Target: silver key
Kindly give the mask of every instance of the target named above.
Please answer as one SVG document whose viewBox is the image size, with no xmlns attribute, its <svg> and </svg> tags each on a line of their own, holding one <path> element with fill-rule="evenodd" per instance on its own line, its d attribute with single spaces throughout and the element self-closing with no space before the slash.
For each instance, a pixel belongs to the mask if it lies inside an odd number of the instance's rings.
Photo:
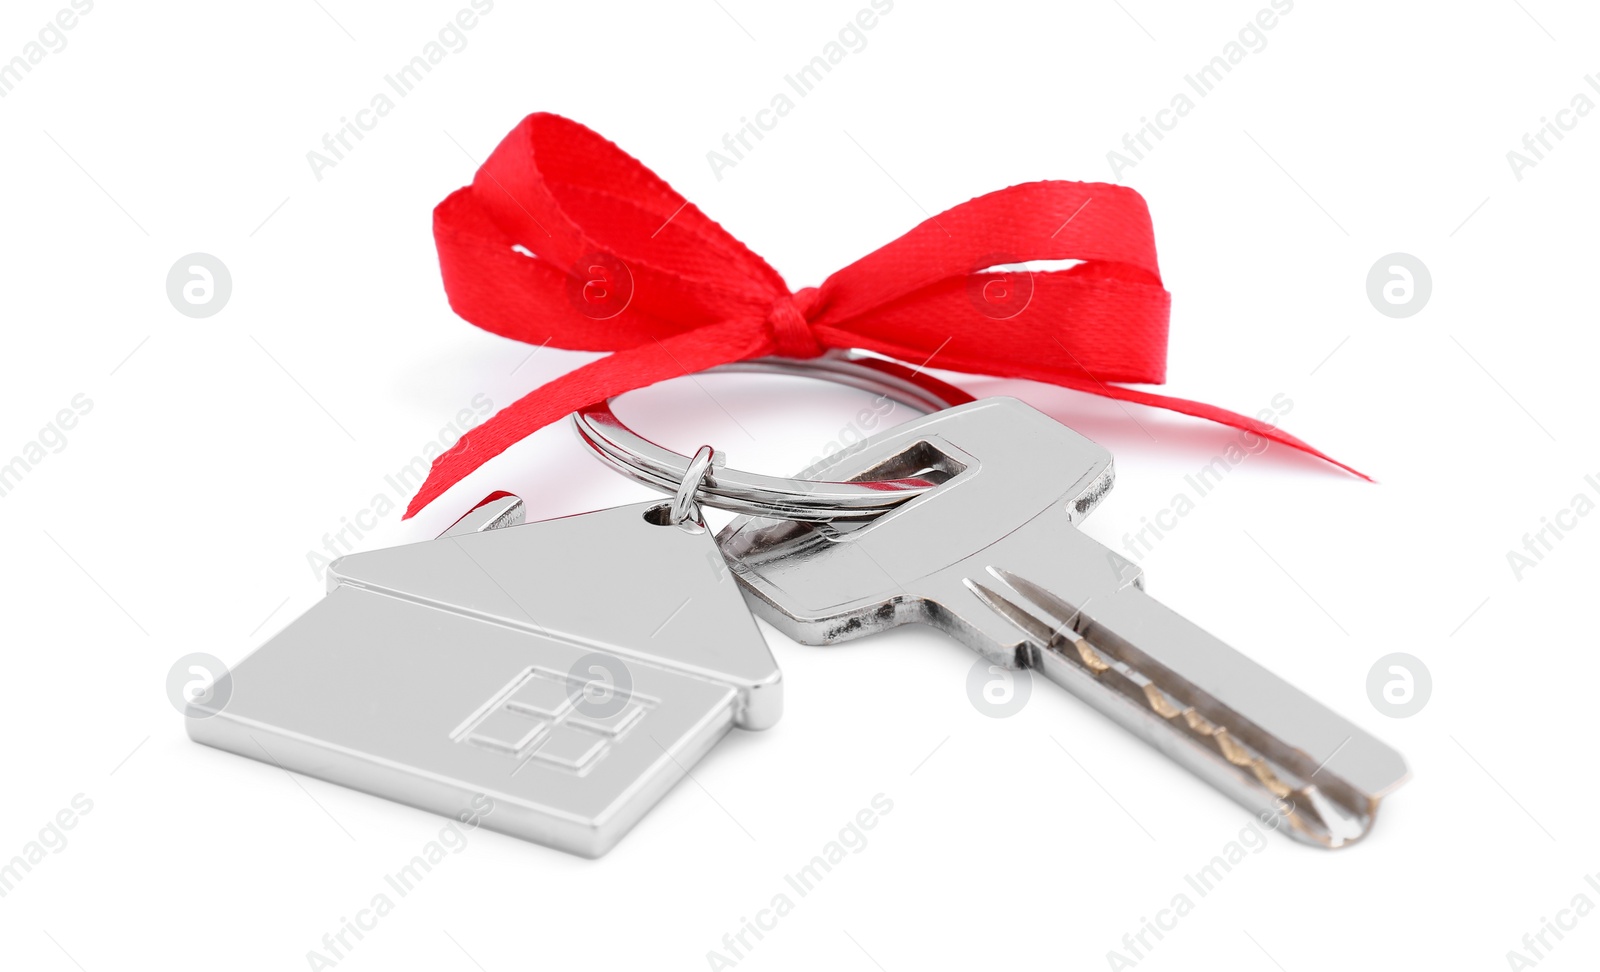
<svg viewBox="0 0 1600 972">
<path fill-rule="evenodd" d="M 666 524 L 665 503 L 641 504 L 523 525 L 521 500 L 502 493 L 485 502 L 437 540 L 344 556 L 329 567 L 327 597 L 232 669 L 229 697 L 188 708 L 187 731 L 196 741 L 584 856 L 603 855 L 732 727 L 767 728 L 782 714 L 781 675 L 705 528 Z"/>
<path fill-rule="evenodd" d="M 865 523 L 807 523 L 740 518 L 718 538 L 756 613 L 802 644 L 831 644 L 914 621 L 941 628 L 1002 667 L 1035 669 L 1088 702 L 1253 811 L 1282 817 L 1291 836 L 1315 845 L 1337 848 L 1366 834 L 1381 799 L 1409 777 L 1400 754 L 1145 594 L 1139 568 L 1074 527 L 1112 486 L 1112 459 L 1105 449 L 1013 398 L 989 398 L 934 414 L 879 434 L 807 475 L 829 480 L 921 477 L 941 482 L 939 488 Z"/>
</svg>

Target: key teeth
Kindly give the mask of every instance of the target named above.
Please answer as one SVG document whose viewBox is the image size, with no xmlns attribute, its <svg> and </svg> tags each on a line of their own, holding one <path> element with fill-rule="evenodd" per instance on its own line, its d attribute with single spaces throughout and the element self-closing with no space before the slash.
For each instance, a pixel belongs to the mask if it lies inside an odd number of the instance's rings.
<svg viewBox="0 0 1600 972">
<path fill-rule="evenodd" d="M 1190 730 L 1196 734 L 1210 739 L 1219 753 L 1232 764 L 1249 770 L 1268 792 L 1278 799 L 1287 798 L 1293 791 L 1283 783 L 1263 759 L 1254 755 L 1247 747 L 1236 741 L 1226 727 L 1221 727 L 1202 716 L 1194 707 L 1178 708 L 1167 694 L 1152 682 L 1143 686 L 1144 695 L 1155 712 L 1170 720 L 1181 716 Z"/>
<path fill-rule="evenodd" d="M 1130 667 L 1138 677 L 1136 684 L 1144 701 L 1156 715 L 1172 722 L 1182 718 L 1181 726 L 1196 742 L 1203 740 L 1228 763 L 1250 773 L 1257 783 L 1279 803 L 1287 802 L 1289 806 L 1278 811 L 1299 838 L 1330 849 L 1345 846 L 1360 838 L 1370 828 L 1371 818 L 1340 816 L 1340 808 L 1310 782 L 1297 790 L 1285 783 L 1265 760 L 1235 738 L 1228 728 L 1208 719 L 1192 706 L 1181 706 L 1153 681 Z M 964 583 L 979 599 L 1046 649 L 1060 650 L 1060 642 L 1070 642 L 1079 663 L 1097 679 L 1115 667 L 1072 627 L 1080 612 L 1040 586 L 1002 568 L 990 567 L 987 572 L 1011 593 L 1039 610 L 1037 614 L 970 577 Z M 1297 793 L 1305 797 L 1304 807 L 1290 798 Z"/>
<path fill-rule="evenodd" d="M 1087 641 L 1080 637 L 1075 637 L 1074 646 L 1081 660 L 1097 676 L 1111 667 L 1109 662 L 1099 655 Z"/>
<path fill-rule="evenodd" d="M 1143 686 L 1143 692 L 1152 709 L 1164 718 L 1171 719 L 1181 714 L 1188 714 L 1173 705 L 1169 698 L 1153 683 L 1149 683 Z M 1192 720 L 1189 725 L 1194 728 Z M 1102 665 L 1106 664 L 1102 660 Z"/>
</svg>

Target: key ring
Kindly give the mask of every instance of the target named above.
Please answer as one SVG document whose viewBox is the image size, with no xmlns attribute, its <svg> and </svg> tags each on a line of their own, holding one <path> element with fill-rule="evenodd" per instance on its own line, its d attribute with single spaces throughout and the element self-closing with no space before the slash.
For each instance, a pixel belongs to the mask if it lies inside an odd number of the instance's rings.
<svg viewBox="0 0 1600 972">
<path fill-rule="evenodd" d="M 933 483 L 920 479 L 843 482 L 821 482 L 751 473 L 722 467 L 720 453 L 701 461 L 661 446 L 630 430 L 613 412 L 610 399 L 576 410 L 571 417 L 582 441 L 605 463 L 632 479 L 676 497 L 675 506 L 699 503 L 750 516 L 815 522 L 871 518 L 933 488 Z M 711 371 L 797 375 L 819 378 L 878 394 L 926 413 L 974 401 L 973 396 L 920 370 L 863 350 L 835 350 L 810 360 L 770 357 L 718 366 Z M 699 480 L 698 488 L 683 490 L 685 480 Z"/>
</svg>

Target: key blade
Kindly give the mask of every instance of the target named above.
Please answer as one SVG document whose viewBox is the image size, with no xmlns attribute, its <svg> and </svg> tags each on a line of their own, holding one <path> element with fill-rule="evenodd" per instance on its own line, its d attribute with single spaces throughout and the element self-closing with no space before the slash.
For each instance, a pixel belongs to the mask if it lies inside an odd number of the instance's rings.
<svg viewBox="0 0 1600 972">
<path fill-rule="evenodd" d="M 981 600 L 1040 644 L 1033 665 L 1242 803 L 1286 824 L 1287 832 L 1301 841 L 1329 848 L 1343 847 L 1368 833 L 1380 800 L 1410 776 L 1399 754 L 1129 584 L 1076 607 L 1049 590 L 1011 571 L 990 567 L 990 573 L 1027 602 L 1027 608 L 975 582 L 969 582 Z"/>
</svg>

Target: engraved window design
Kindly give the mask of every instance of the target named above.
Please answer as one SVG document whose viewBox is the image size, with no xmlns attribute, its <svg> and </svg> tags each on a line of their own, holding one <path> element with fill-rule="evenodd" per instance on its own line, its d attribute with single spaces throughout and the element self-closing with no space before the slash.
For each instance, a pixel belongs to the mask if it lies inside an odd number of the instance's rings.
<svg viewBox="0 0 1600 972">
<path fill-rule="evenodd" d="M 652 702 L 636 694 L 611 686 L 609 697 L 594 701 L 584 696 L 584 683 L 567 675 L 540 668 L 527 668 L 495 693 L 451 734 L 451 739 L 515 759 L 580 772 L 599 761 L 609 748 L 642 721 Z"/>
</svg>

